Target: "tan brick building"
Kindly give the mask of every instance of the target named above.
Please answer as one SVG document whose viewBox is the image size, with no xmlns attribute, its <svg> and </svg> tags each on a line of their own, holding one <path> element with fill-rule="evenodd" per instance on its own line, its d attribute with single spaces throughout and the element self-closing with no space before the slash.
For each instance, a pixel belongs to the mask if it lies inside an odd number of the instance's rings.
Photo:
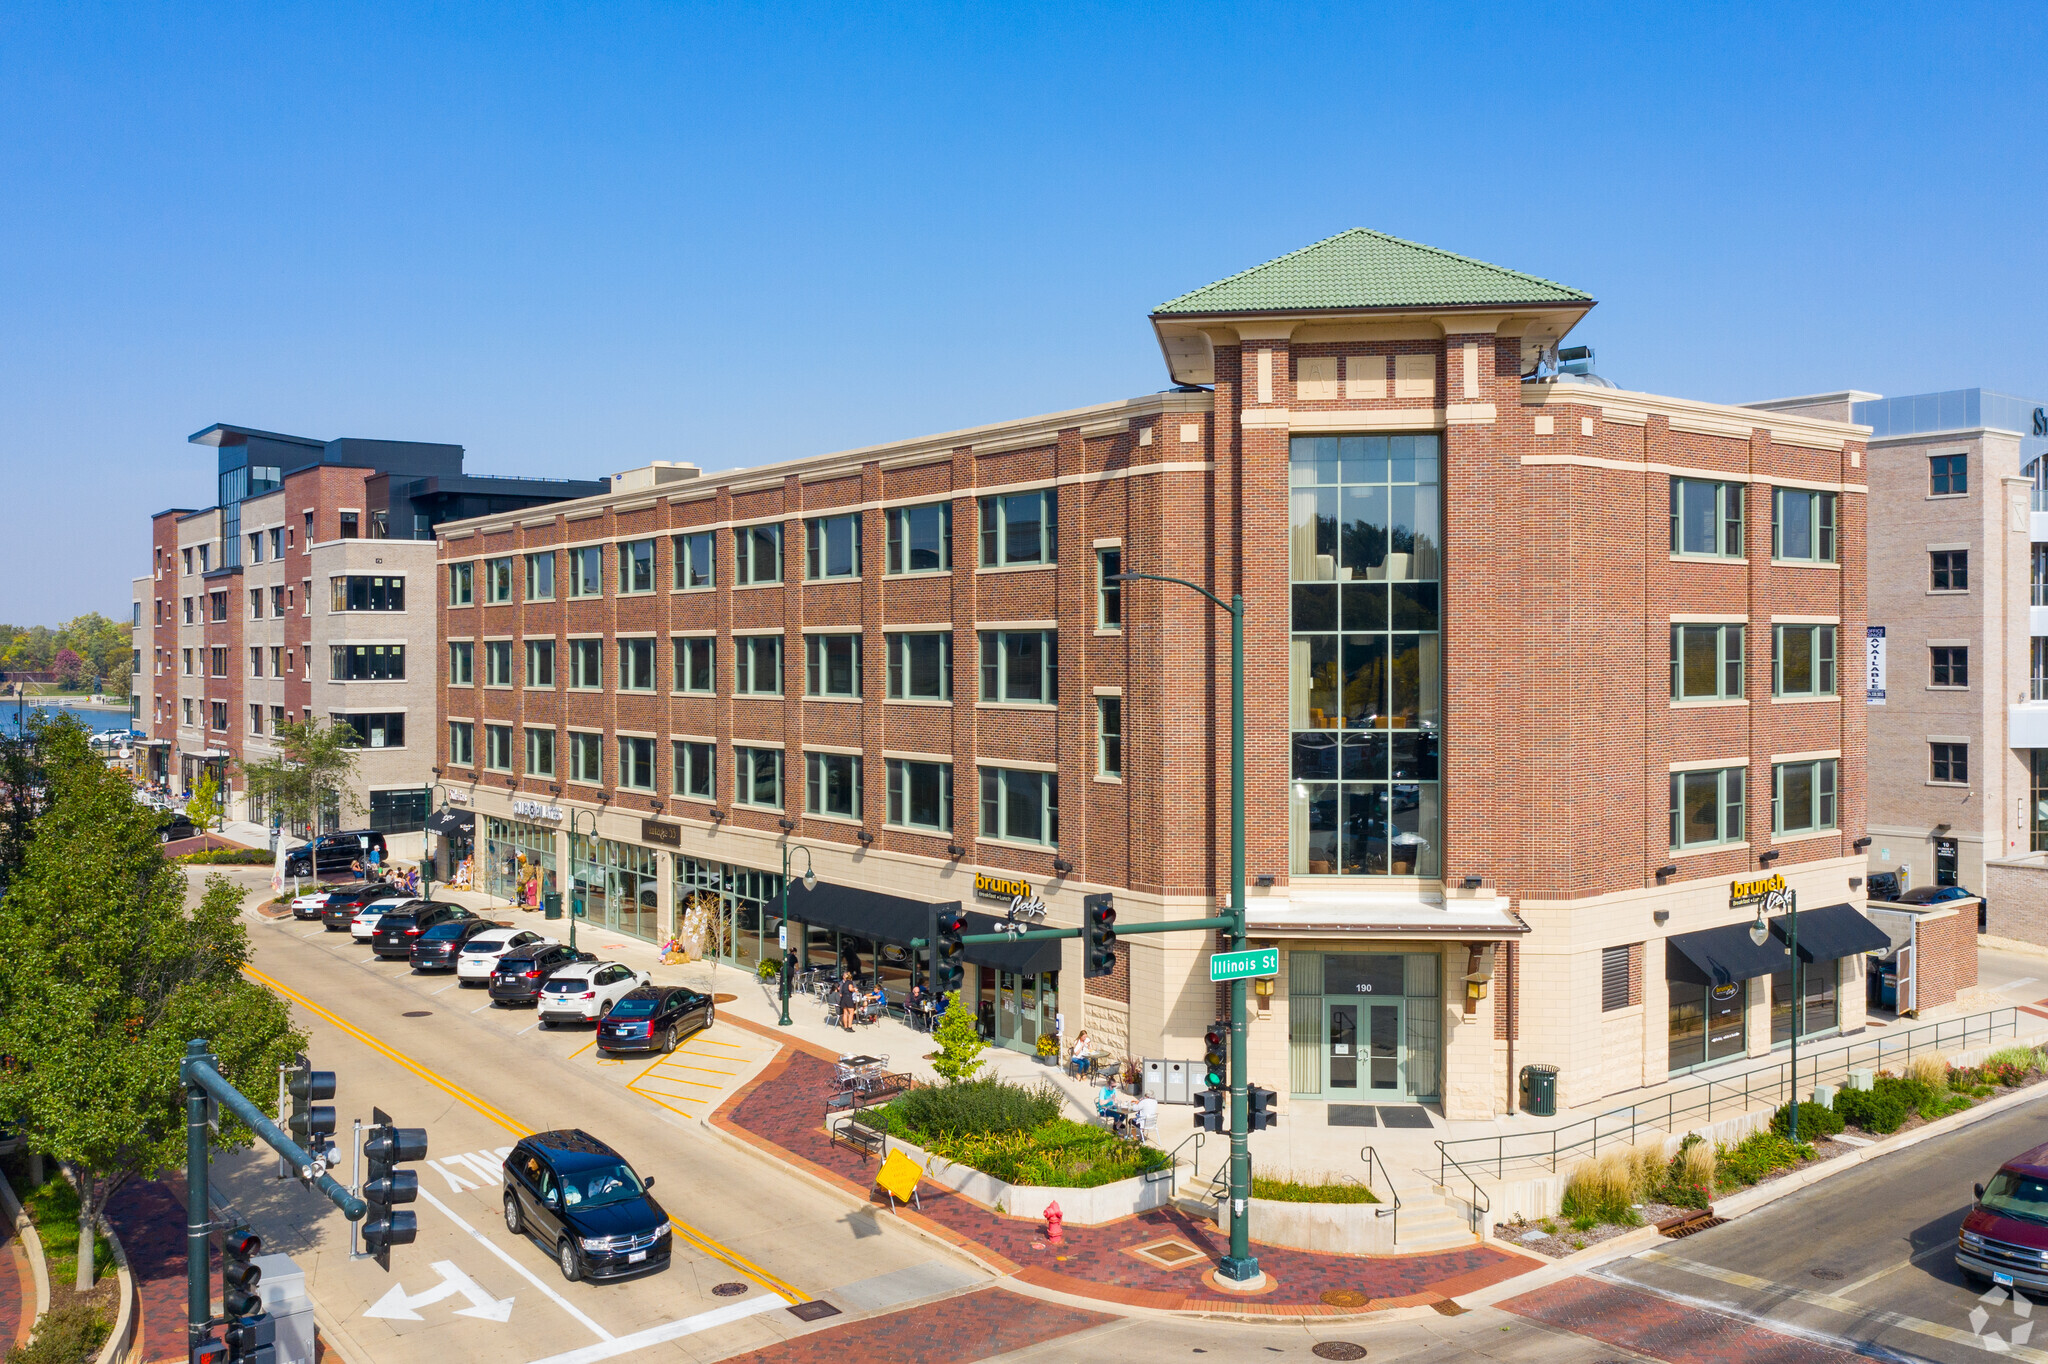
<svg viewBox="0 0 2048 1364">
<path fill-rule="evenodd" d="M 1580 1104 L 1773 1047 L 1792 1027 L 1782 943 L 1744 950 L 1756 892 L 1784 888 L 1800 896 L 1811 1034 L 1862 1026 L 1863 692 L 1840 647 L 1864 629 L 1864 432 L 1852 424 L 1622 391 L 1557 369 L 1557 346 L 1594 300 L 1548 281 L 1357 229 L 1169 302 L 1151 317 L 1176 388 L 1146 397 L 712 476 L 666 465 L 631 471 L 601 497 L 441 526 L 442 780 L 478 815 L 479 870 L 494 889 L 559 889 L 617 931 L 690 939 L 744 966 L 771 955 L 785 847 L 824 884 L 804 898 L 815 954 L 851 937 L 893 969 L 937 901 L 1002 913 L 1022 882 L 1052 925 L 1076 926 L 1084 893 L 1113 892 L 1122 922 L 1193 917 L 1228 898 L 1229 624 L 1196 594 L 1158 583 L 1107 584 L 1119 569 L 1184 578 L 1247 600 L 1249 867 L 1253 940 L 1282 949 L 1282 967 L 1253 1015 L 1252 1079 L 1300 1102 L 1438 1103 L 1453 1118 L 1503 1111 L 1521 1063 L 1557 1065 L 1561 1103 Z M 999 1041 L 1026 1047 L 1057 1018 L 1131 1057 L 1193 1057 L 1218 1006 L 1202 934 L 1125 938 L 1116 977 L 1082 981 L 1076 942 L 971 953 L 970 992 Z"/>
</svg>

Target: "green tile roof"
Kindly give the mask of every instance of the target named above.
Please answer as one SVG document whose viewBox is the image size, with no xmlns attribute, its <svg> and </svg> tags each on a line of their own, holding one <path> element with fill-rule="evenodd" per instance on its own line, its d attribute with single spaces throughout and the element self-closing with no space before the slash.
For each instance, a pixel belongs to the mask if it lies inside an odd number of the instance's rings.
<svg viewBox="0 0 2048 1364">
<path fill-rule="evenodd" d="M 1548 280 L 1361 228 L 1351 229 L 1161 304 L 1154 314 L 1202 314 L 1330 309 L 1593 302 L 1591 296 Z"/>
</svg>

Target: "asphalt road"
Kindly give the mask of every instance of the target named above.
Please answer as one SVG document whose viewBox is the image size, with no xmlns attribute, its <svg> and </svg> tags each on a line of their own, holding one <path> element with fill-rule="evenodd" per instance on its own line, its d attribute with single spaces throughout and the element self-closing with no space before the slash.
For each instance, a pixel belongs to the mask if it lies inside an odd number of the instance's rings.
<svg viewBox="0 0 2048 1364">
<path fill-rule="evenodd" d="M 1895 1355 L 1946 1361 L 1977 1360 L 2012 1347 L 2014 1330 L 2032 1322 L 2031 1304 L 1979 1300 L 1982 1294 L 1966 1285 L 1952 1260 L 1959 1225 L 1973 1198 L 1972 1185 L 1987 1178 L 2005 1158 L 2048 1140 L 2048 1108 L 2036 1099 L 1943 1137 L 1876 1160 L 1729 1223 L 1606 1267 L 1606 1276 L 1688 1302 L 1706 1304 L 1741 1317 Z M 2048 1351 L 2022 1345 L 2013 1357 L 2048 1360 Z"/>
</svg>

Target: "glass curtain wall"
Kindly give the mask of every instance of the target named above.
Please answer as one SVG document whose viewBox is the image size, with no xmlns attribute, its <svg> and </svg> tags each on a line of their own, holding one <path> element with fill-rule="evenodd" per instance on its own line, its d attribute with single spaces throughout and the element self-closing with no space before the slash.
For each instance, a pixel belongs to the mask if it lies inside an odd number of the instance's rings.
<svg viewBox="0 0 2048 1364">
<path fill-rule="evenodd" d="M 1440 643 L 1441 525 L 1438 435 L 1296 437 L 1290 442 L 1290 560 L 1292 630 L 1290 662 L 1291 796 L 1291 874 L 1441 877 L 1439 757 L 1442 688 Z"/>
<path fill-rule="evenodd" d="M 485 815 L 485 889 L 488 894 L 523 905 L 537 906 L 545 902 L 540 897 L 558 890 L 554 829 Z"/>
<path fill-rule="evenodd" d="M 1290 1081 L 1294 1095 L 1334 1100 L 1379 1099 L 1398 1102 L 1434 1102 L 1440 1098 L 1442 1069 L 1442 959 L 1438 953 L 1332 953 L 1292 951 L 1288 952 Z M 1374 1084 L 1375 1062 L 1382 1083 Z"/>
<path fill-rule="evenodd" d="M 655 849 L 575 834 L 571 836 L 572 881 L 571 894 L 583 900 L 586 922 L 648 941 L 656 941 L 659 932 L 658 913 L 659 854 Z"/>
<path fill-rule="evenodd" d="M 674 895 L 679 935 L 689 942 L 693 935 L 702 935 L 694 950 L 703 956 L 752 970 L 764 959 L 778 962 L 782 956 L 777 944 L 780 910 L 781 880 L 780 875 L 680 856 L 675 859 Z"/>
</svg>

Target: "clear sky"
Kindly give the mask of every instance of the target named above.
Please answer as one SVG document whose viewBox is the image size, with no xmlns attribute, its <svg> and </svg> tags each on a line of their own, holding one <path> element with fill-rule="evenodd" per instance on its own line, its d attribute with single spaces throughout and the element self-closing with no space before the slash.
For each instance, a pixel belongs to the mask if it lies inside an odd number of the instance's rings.
<svg viewBox="0 0 2048 1364">
<path fill-rule="evenodd" d="M 1167 385 L 1144 315 L 1164 299 L 1353 225 L 1370 227 L 1559 280 L 1601 300 L 1577 333 L 1621 386 L 1729 402 L 1855 386 L 1893 394 L 1978 384 L 2043 397 L 2044 80 L 2048 11 L 2036 6 L 1376 5 L 875 6 L 86 4 L 24 1 L 0 12 L 0 621 L 49 622 L 91 608 L 119 615 L 147 558 L 147 514 L 212 501 L 212 453 L 184 439 L 216 420 L 299 434 L 461 442 L 471 472 L 592 477 L 660 458 L 731 468 L 1123 397 Z"/>
</svg>

